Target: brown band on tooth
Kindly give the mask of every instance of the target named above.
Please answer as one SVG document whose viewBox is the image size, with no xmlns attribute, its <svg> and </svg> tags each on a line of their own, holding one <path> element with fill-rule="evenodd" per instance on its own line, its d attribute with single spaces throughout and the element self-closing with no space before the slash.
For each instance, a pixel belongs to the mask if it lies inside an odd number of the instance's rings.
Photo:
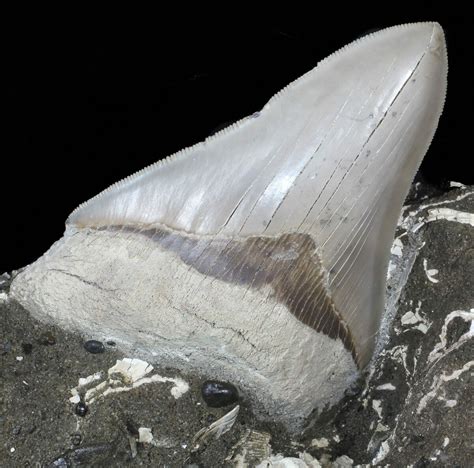
<svg viewBox="0 0 474 468">
<path fill-rule="evenodd" d="M 114 226 L 109 229 L 125 232 L 137 232 L 148 237 L 159 244 L 161 248 L 176 253 L 183 262 L 202 274 L 232 284 L 236 284 L 259 290 L 270 285 L 273 299 L 286 306 L 295 317 L 309 327 L 334 339 L 341 339 L 345 347 L 352 355 L 355 362 L 359 363 L 353 338 L 347 325 L 334 304 L 327 288 L 325 271 L 321 263 L 314 240 L 308 234 L 290 233 L 275 237 L 254 236 L 243 239 L 236 238 L 200 237 L 160 228 L 140 229 L 124 226 Z"/>
</svg>

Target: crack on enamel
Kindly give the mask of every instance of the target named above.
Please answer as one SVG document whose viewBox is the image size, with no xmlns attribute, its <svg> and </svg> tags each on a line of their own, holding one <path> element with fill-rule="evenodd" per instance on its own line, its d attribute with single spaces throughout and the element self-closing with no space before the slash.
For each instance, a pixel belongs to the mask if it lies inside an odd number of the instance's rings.
<svg viewBox="0 0 474 468">
<path fill-rule="evenodd" d="M 242 331 L 228 326 L 221 326 L 217 325 L 215 321 L 209 320 L 194 312 L 186 307 L 179 308 L 179 309 L 169 304 L 176 312 L 180 313 L 184 313 L 191 316 L 195 319 L 204 323 L 215 329 L 227 330 L 233 332 L 236 336 L 250 345 L 252 349 L 257 350 L 261 350 L 258 346 L 247 338 Z"/>
<path fill-rule="evenodd" d="M 77 279 L 83 283 L 98 289 L 102 291 L 109 292 L 114 292 L 118 290 L 116 289 L 105 288 L 96 282 L 88 280 L 80 276 L 81 275 L 74 274 L 70 272 L 63 269 L 54 268 L 50 268 L 49 271 L 52 271 L 64 274 L 66 275 Z"/>
<path fill-rule="evenodd" d="M 327 274 L 321 262 L 315 242 L 309 234 L 292 233 L 274 237 L 254 236 L 241 239 L 237 238 L 230 238 L 190 236 L 161 228 L 139 228 L 132 226 L 109 226 L 106 230 L 113 231 L 138 233 L 149 238 L 163 249 L 176 253 L 186 265 L 207 277 L 256 290 L 263 290 L 267 286 L 271 287 L 271 296 L 286 307 L 298 320 L 318 332 L 324 334 L 333 339 L 340 339 L 355 361 L 360 366 L 356 346 L 348 326 L 341 314 L 335 306 L 327 286 Z M 215 323 L 207 321 L 190 311 L 184 311 L 215 327 Z M 245 340 L 249 340 L 237 330 L 232 330 Z M 255 349 L 255 344 L 248 342 Z"/>
</svg>

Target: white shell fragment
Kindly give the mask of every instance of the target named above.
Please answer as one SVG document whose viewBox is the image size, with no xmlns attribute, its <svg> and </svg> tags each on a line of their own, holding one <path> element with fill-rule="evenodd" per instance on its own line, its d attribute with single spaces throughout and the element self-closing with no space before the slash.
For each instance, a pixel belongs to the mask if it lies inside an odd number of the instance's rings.
<svg viewBox="0 0 474 468">
<path fill-rule="evenodd" d="M 336 402 L 372 356 L 384 306 L 384 294 L 390 250 L 404 198 L 437 127 L 446 92 L 447 57 L 443 31 L 437 23 L 417 23 L 389 28 L 361 38 L 334 54 L 271 99 L 262 110 L 203 141 L 125 179 L 78 207 L 68 218 L 65 234 L 43 257 L 20 273 L 11 284 L 11 295 L 35 315 L 71 329 L 114 337 L 122 346 L 152 354 L 162 362 L 235 382 L 247 393 L 258 411 L 297 427 L 312 410 Z"/>
<path fill-rule="evenodd" d="M 437 269 L 429 269 L 427 264 L 427 260 L 425 259 L 423 259 L 423 267 L 428 280 L 433 283 L 437 283 L 440 281 L 434 276 L 437 276 L 439 272 L 439 270 Z"/>
<path fill-rule="evenodd" d="M 474 214 L 451 209 L 449 208 L 438 208 L 429 210 L 429 215 L 425 222 L 441 220 L 445 220 L 457 222 L 470 225 L 474 227 Z"/>
<path fill-rule="evenodd" d="M 378 390 L 383 390 L 392 391 L 396 390 L 396 388 L 393 384 L 389 383 L 384 384 L 380 385 L 375 389 Z"/>
<path fill-rule="evenodd" d="M 327 438 L 323 437 L 319 439 L 316 439 L 316 438 L 311 441 L 311 447 L 321 448 L 325 448 L 329 446 L 329 442 Z"/>
<path fill-rule="evenodd" d="M 270 446 L 271 435 L 266 432 L 247 429 L 246 430 L 239 440 L 231 449 L 230 453 L 226 458 L 226 462 L 230 462 L 230 465 L 238 468 L 242 468 L 255 465 L 255 463 L 268 458 L 271 456 L 271 444 Z"/>
<path fill-rule="evenodd" d="M 144 377 L 148 374 L 153 370 L 153 366 L 145 361 L 139 359 L 125 358 L 120 360 L 117 360 L 115 365 L 111 367 L 108 371 L 109 378 L 113 378 L 115 375 L 119 374 L 123 382 L 131 385 L 135 383 Z"/>
<path fill-rule="evenodd" d="M 154 369 L 152 365 L 142 360 L 135 358 L 124 358 L 120 360 L 117 360 L 115 365 L 108 369 L 107 378 L 103 379 L 103 372 L 98 372 L 84 378 L 79 378 L 78 385 L 70 390 L 72 395 L 69 399 L 70 402 L 75 404 L 79 402 L 81 392 L 84 396 L 84 401 L 89 404 L 94 403 L 97 399 L 111 395 L 128 391 L 146 384 L 171 382 L 173 386 L 170 390 L 171 395 L 177 400 L 189 390 L 189 384 L 180 378 L 164 377 L 156 373 L 151 374 Z M 91 384 L 101 380 L 103 381 L 92 387 Z"/>
<path fill-rule="evenodd" d="M 460 310 L 453 311 L 446 316 L 439 338 L 440 340 L 429 354 L 428 361 L 432 363 L 438 361 L 446 355 L 462 345 L 466 341 L 474 336 L 474 307 L 468 311 Z M 455 318 L 460 318 L 466 322 L 470 322 L 470 329 L 460 337 L 455 343 L 448 347 L 448 326 Z"/>
<path fill-rule="evenodd" d="M 138 438 L 138 442 L 143 443 L 152 444 L 154 440 L 154 438 L 152 433 L 151 428 L 141 427 L 138 430 L 139 437 Z"/>
<path fill-rule="evenodd" d="M 237 418 L 239 412 L 240 406 L 238 405 L 222 417 L 214 422 L 209 426 L 203 428 L 197 432 L 193 438 L 192 443 L 192 451 L 196 451 L 211 438 L 218 439 L 222 435 L 230 430 L 234 424 Z"/>
</svg>

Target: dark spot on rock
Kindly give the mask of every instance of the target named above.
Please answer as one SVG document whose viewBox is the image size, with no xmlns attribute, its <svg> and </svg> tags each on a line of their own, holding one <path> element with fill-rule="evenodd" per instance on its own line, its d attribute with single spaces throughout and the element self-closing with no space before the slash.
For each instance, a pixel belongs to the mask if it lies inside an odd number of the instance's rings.
<svg viewBox="0 0 474 468">
<path fill-rule="evenodd" d="M 470 327 L 470 321 L 466 321 L 459 317 L 455 317 L 449 324 L 447 328 L 446 345 L 448 348 L 457 342 L 461 337 L 463 335 L 469 331 Z"/>
<path fill-rule="evenodd" d="M 132 435 L 138 437 L 139 433 L 138 426 L 136 423 L 131 420 L 127 420 L 126 423 L 126 427 L 128 432 Z"/>
<path fill-rule="evenodd" d="M 207 424 L 211 424 L 217 420 L 216 416 L 212 414 L 209 414 L 207 417 Z"/>
<path fill-rule="evenodd" d="M 88 409 L 87 405 L 83 402 L 78 402 L 75 408 L 75 412 L 77 416 L 84 417 L 87 413 Z"/>
<path fill-rule="evenodd" d="M 84 343 L 84 348 L 89 352 L 93 354 L 97 354 L 102 353 L 106 350 L 102 342 L 95 340 L 89 340 Z"/>
<path fill-rule="evenodd" d="M 33 424 L 27 424 L 23 431 L 24 433 L 31 434 L 36 430 L 36 426 Z"/>
<path fill-rule="evenodd" d="M 22 343 L 22 349 L 25 355 L 26 354 L 31 354 L 33 347 L 34 346 L 30 343 Z"/>
<path fill-rule="evenodd" d="M 81 444 L 80 443 L 82 442 L 82 438 L 81 434 L 77 433 L 75 433 L 71 435 L 71 443 L 76 446 Z"/>
<path fill-rule="evenodd" d="M 344 392 L 344 396 L 347 397 L 354 397 L 362 392 L 363 388 L 363 379 L 361 376 L 360 378 L 353 382 Z"/>
<path fill-rule="evenodd" d="M 236 402 L 238 399 L 238 392 L 235 386 L 229 383 L 211 380 L 208 380 L 203 383 L 201 390 L 202 397 L 208 406 L 213 407 L 221 407 L 229 405 Z"/>
<path fill-rule="evenodd" d="M 110 340 L 109 340 L 105 343 L 109 346 L 116 346 L 116 343 L 114 341 Z"/>
<path fill-rule="evenodd" d="M 394 119 L 398 114 L 396 111 L 393 111 L 391 114 Z"/>
<path fill-rule="evenodd" d="M 50 331 L 46 331 L 41 334 L 38 340 L 39 343 L 43 345 L 50 346 L 56 344 L 56 338 L 52 332 Z"/>
<path fill-rule="evenodd" d="M 73 463 L 78 464 L 90 464 L 87 466 L 108 466 L 98 462 L 103 462 L 105 457 L 112 455 L 114 452 L 114 446 L 111 444 L 106 444 L 102 445 L 98 445 L 78 448 L 67 454 Z"/>
<path fill-rule="evenodd" d="M 18 426 L 14 428 L 13 429 L 12 431 L 13 435 L 19 435 L 21 431 L 21 426 Z"/>
<path fill-rule="evenodd" d="M 419 434 L 412 436 L 412 437 L 410 442 L 416 444 L 423 444 L 425 437 L 423 435 Z"/>
<path fill-rule="evenodd" d="M 7 341 L 8 342 L 1 343 L 0 346 L 0 355 L 4 355 L 11 351 L 11 343 Z"/>
<path fill-rule="evenodd" d="M 110 444 L 106 444 L 104 445 L 99 445 L 76 448 L 68 451 L 64 454 L 57 458 L 47 466 L 48 468 L 57 467 L 88 466 L 124 466 L 117 462 L 120 457 L 120 453 L 116 451 L 114 445 Z M 117 464 L 110 465 L 110 456 L 114 456 L 114 460 Z"/>
<path fill-rule="evenodd" d="M 424 468 L 430 466 L 431 464 L 429 460 L 423 456 L 412 466 L 415 468 Z"/>
</svg>

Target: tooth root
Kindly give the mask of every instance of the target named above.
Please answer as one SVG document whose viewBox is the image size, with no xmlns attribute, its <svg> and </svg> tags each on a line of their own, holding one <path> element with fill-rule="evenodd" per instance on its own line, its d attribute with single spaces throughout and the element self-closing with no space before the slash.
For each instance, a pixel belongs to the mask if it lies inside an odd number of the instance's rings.
<svg viewBox="0 0 474 468">
<path fill-rule="evenodd" d="M 15 297 L 39 317 L 50 317 L 66 327 L 97 330 L 97 326 L 129 345 L 136 343 L 181 366 L 239 380 L 268 412 L 292 423 L 316 407 L 335 402 L 372 355 L 383 308 L 383 295 L 391 242 L 404 197 L 433 136 L 444 102 L 447 69 L 446 50 L 442 29 L 435 23 L 419 23 L 391 28 L 366 36 L 331 56 L 270 100 L 260 111 L 198 144 L 123 180 L 77 208 L 69 217 L 65 236 L 42 257 L 16 278 L 11 289 Z"/>
</svg>

